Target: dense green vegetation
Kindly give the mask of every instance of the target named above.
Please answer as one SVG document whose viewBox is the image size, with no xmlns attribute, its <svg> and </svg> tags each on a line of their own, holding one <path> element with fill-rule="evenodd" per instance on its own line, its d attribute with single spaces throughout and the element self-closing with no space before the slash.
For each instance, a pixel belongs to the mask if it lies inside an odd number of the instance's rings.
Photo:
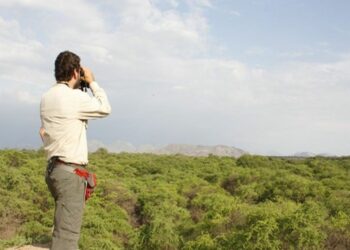
<svg viewBox="0 0 350 250">
<path fill-rule="evenodd" d="M 145 250 L 200 249 L 350 249 L 350 158 L 325 158 L 319 157 L 300 159 L 293 159 L 245 155 L 239 158 L 210 156 L 206 157 L 194 157 L 179 155 L 168 156 L 164 155 L 119 153 L 109 153 L 104 149 L 100 149 L 89 155 L 90 169 L 98 174 L 98 188 L 86 205 L 80 243 L 80 249 L 141 249 Z M 0 249 L 15 245 L 50 242 L 54 203 L 47 189 L 44 179 L 46 163 L 43 150 L 9 150 L 0 150 Z"/>
</svg>

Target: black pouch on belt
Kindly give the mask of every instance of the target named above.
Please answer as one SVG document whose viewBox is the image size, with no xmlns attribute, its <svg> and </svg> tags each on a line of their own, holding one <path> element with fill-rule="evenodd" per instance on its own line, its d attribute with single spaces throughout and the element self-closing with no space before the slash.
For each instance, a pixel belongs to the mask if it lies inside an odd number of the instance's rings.
<svg viewBox="0 0 350 250">
<path fill-rule="evenodd" d="M 50 158 L 47 165 L 47 175 L 50 175 L 54 168 L 56 160 L 58 159 L 58 156 L 54 156 Z"/>
</svg>

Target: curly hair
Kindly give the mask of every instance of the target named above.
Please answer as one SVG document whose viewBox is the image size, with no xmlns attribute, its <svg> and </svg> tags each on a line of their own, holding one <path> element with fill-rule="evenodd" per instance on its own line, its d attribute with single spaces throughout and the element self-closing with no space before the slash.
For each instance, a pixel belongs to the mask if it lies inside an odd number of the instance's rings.
<svg viewBox="0 0 350 250">
<path fill-rule="evenodd" d="M 72 77 L 75 69 L 80 70 L 80 57 L 72 52 L 68 51 L 62 51 L 57 57 L 55 61 L 55 77 L 57 81 L 69 81 Z"/>
</svg>

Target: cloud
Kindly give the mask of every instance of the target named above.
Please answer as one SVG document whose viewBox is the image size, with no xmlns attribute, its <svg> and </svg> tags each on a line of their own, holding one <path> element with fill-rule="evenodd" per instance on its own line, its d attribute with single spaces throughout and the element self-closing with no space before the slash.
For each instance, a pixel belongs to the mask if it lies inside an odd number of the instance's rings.
<svg viewBox="0 0 350 250">
<path fill-rule="evenodd" d="M 33 93 L 37 93 L 41 90 L 37 88 L 41 85 L 36 81 L 48 80 L 41 67 L 45 61 L 44 57 L 42 54 L 43 47 L 42 43 L 36 40 L 26 37 L 23 33 L 19 22 L 15 20 L 6 20 L 0 17 L 0 75 L 1 87 L 0 89 L 1 103 L 8 102 L 11 98 L 17 101 L 25 103 L 36 103 L 38 102 L 33 100 L 39 96 L 33 96 Z"/>
<path fill-rule="evenodd" d="M 345 134 L 350 117 L 345 107 L 349 106 L 348 91 L 350 56 L 345 55 L 330 63 L 321 63 L 297 61 L 285 62 L 273 67 L 258 67 L 230 58 L 214 56 L 219 47 L 211 42 L 210 25 L 202 9 L 213 8 L 213 1 L 168 1 L 170 8 L 160 8 L 157 1 L 141 1 L 131 0 L 90 2 L 81 0 L 65 1 L 42 1 L 17 0 L 0 2 L 3 12 L 16 11 L 19 17 L 0 15 L 0 46 L 2 53 L 0 57 L 0 103 L 11 102 L 19 105 L 31 105 L 35 110 L 42 93 L 53 84 L 53 61 L 58 52 L 68 49 L 80 54 L 83 63 L 92 68 L 98 80 L 108 93 L 114 110 L 112 117 L 90 126 L 91 136 L 111 145 L 115 141 L 130 141 L 133 145 L 144 144 L 191 143 L 196 144 L 225 144 L 244 148 L 251 152 L 262 152 L 275 150 L 280 152 L 313 151 L 346 153 L 349 137 Z M 34 16 L 42 20 L 39 26 L 31 23 Z M 264 53 L 258 47 L 246 53 Z M 187 4 L 187 10 L 179 9 L 180 4 Z M 336 139 L 330 140 L 332 133 Z"/>
<path fill-rule="evenodd" d="M 38 41 L 29 39 L 24 37 L 20 29 L 20 24 L 15 20 L 6 20 L 0 17 L 0 51 L 1 49 L 0 59 L 2 63 L 15 63 L 20 62 L 21 64 L 26 63 L 26 64 L 30 63 L 32 64 L 39 63 L 42 59 L 38 54 L 43 45 Z"/>
<path fill-rule="evenodd" d="M 234 10 L 230 10 L 229 13 L 230 14 L 234 16 L 239 17 L 241 16 L 241 13 L 238 11 Z"/>
<path fill-rule="evenodd" d="M 106 26 L 103 22 L 102 13 L 97 10 L 94 6 L 86 1 L 80 0 L 72 0 L 68 3 L 57 0 L 48 1 L 40 0 L 3 0 L 0 2 L 0 6 L 5 7 L 16 8 L 20 8 L 24 12 L 28 10 L 35 10 L 48 12 L 54 16 L 51 17 L 56 17 L 55 14 L 63 15 L 65 18 L 60 19 L 61 22 L 56 22 L 55 27 L 67 22 L 73 22 L 74 25 L 71 26 L 82 29 L 81 31 L 92 29 L 102 29 Z M 64 28 L 70 28 L 69 26 Z M 84 20 L 84 22 L 80 21 Z"/>
</svg>

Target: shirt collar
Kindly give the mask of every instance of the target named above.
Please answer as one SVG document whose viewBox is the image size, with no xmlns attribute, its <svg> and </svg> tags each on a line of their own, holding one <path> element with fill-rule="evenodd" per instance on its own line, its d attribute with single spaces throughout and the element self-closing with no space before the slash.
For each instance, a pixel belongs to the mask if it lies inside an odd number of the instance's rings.
<svg viewBox="0 0 350 250">
<path fill-rule="evenodd" d="M 64 81 L 58 81 L 57 84 L 64 84 L 68 87 L 70 88 L 68 84 L 68 82 Z"/>
</svg>

